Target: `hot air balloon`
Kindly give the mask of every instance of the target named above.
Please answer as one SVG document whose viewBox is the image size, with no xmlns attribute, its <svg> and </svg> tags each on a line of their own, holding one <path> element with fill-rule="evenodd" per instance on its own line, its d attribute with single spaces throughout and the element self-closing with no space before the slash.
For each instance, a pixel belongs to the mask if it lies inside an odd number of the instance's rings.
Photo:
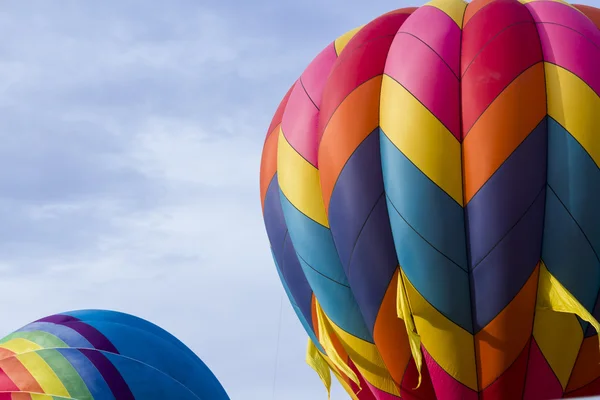
<svg viewBox="0 0 600 400">
<path fill-rule="evenodd" d="M 395 10 L 341 36 L 326 47 L 311 63 L 286 94 L 269 127 L 262 156 L 260 185 L 264 220 L 277 270 L 290 300 L 309 336 L 307 360 L 329 387 L 332 372 L 353 399 L 442 399 L 446 400 L 549 399 L 600 394 L 600 353 L 598 341 L 600 299 L 600 10 L 559 1 L 476 0 L 468 4 L 460 0 L 433 0 L 422 7 Z"/>
<path fill-rule="evenodd" d="M 185 345 L 166 331 L 147 321 L 130 315 L 112 311 L 92 310 L 81 310 L 50 316 L 31 323 L 0 340 L 0 400 L 53 400 L 62 399 L 85 400 L 136 399 L 145 400 L 160 399 L 197 400 L 201 399 L 228 400 L 227 394 L 217 379 L 202 361 Z"/>
</svg>

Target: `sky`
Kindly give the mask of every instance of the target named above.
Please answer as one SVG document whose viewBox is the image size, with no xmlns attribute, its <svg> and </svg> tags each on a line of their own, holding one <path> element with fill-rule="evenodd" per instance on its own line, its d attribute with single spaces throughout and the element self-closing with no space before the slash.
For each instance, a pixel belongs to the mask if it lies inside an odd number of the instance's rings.
<svg viewBox="0 0 600 400">
<path fill-rule="evenodd" d="M 112 309 L 140 316 L 168 330 L 194 350 L 217 375 L 232 399 L 327 399 L 326 393 L 317 375 L 304 363 L 307 336 L 286 299 L 271 258 L 260 207 L 259 186 L 260 155 L 266 131 L 280 99 L 313 57 L 335 37 L 388 11 L 421 2 L 345 0 L 171 0 L 167 2 L 140 0 L 77 1 L 3 0 L 0 9 L 0 302 L 0 337 L 40 317 L 69 310 L 89 308 Z M 348 399 L 338 386 L 333 387 L 332 400 Z"/>
</svg>

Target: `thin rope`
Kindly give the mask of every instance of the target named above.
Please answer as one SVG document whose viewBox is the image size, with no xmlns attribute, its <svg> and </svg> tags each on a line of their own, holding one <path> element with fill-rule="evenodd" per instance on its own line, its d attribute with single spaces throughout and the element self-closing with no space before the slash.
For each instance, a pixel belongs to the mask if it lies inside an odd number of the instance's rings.
<svg viewBox="0 0 600 400">
<path fill-rule="evenodd" d="M 282 326 L 283 309 L 284 297 L 282 293 L 280 303 L 279 322 L 277 339 L 276 346 L 276 352 L 274 370 L 273 384 L 272 399 L 275 400 L 276 388 L 277 373 L 278 367 L 278 362 L 280 346 L 280 342 Z"/>
</svg>

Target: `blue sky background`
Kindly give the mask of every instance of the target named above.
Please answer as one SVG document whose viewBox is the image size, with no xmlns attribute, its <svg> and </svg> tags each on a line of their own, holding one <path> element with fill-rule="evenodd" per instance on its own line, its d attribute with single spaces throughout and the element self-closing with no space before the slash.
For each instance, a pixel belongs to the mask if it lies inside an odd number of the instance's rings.
<svg viewBox="0 0 600 400">
<path fill-rule="evenodd" d="M 41 316 L 72 309 L 107 308 L 135 314 L 166 328 L 192 348 L 214 371 L 233 399 L 327 399 L 320 380 L 304 362 L 306 336 L 286 299 L 283 304 L 279 347 L 277 341 L 283 292 L 273 264 L 262 220 L 259 197 L 259 163 L 265 132 L 281 97 L 315 55 L 335 37 L 390 10 L 421 2 L 345 0 L 251 0 L 171 0 L 167 1 L 127 0 L 79 1 L 5 0 L 0 8 L 0 305 L 0 337 Z M 347 398 L 337 386 L 332 393 L 333 400 Z"/>
</svg>

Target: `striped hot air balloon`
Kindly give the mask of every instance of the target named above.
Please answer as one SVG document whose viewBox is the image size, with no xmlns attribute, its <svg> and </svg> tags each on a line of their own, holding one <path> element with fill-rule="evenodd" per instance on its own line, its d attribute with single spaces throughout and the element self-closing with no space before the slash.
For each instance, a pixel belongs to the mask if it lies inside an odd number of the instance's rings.
<svg viewBox="0 0 600 400">
<path fill-rule="evenodd" d="M 285 96 L 269 128 L 262 157 L 260 185 L 264 218 L 276 266 L 291 302 L 310 337 L 307 360 L 329 386 L 332 370 L 353 399 L 442 399 L 446 400 L 545 399 L 600 394 L 600 352 L 598 348 L 600 265 L 600 11 L 591 7 L 570 5 L 561 1 L 476 0 L 468 4 L 460 0 L 435 0 L 423 6 L 392 11 L 336 39 L 315 58 Z"/>
<path fill-rule="evenodd" d="M 215 376 L 195 354 L 175 337 L 149 322 L 130 315 L 116 312 L 96 310 L 82 310 L 50 316 L 31 323 L 0 340 L 0 400 L 127 400 L 175 399 L 180 400 L 229 400 L 228 396 Z"/>
</svg>

